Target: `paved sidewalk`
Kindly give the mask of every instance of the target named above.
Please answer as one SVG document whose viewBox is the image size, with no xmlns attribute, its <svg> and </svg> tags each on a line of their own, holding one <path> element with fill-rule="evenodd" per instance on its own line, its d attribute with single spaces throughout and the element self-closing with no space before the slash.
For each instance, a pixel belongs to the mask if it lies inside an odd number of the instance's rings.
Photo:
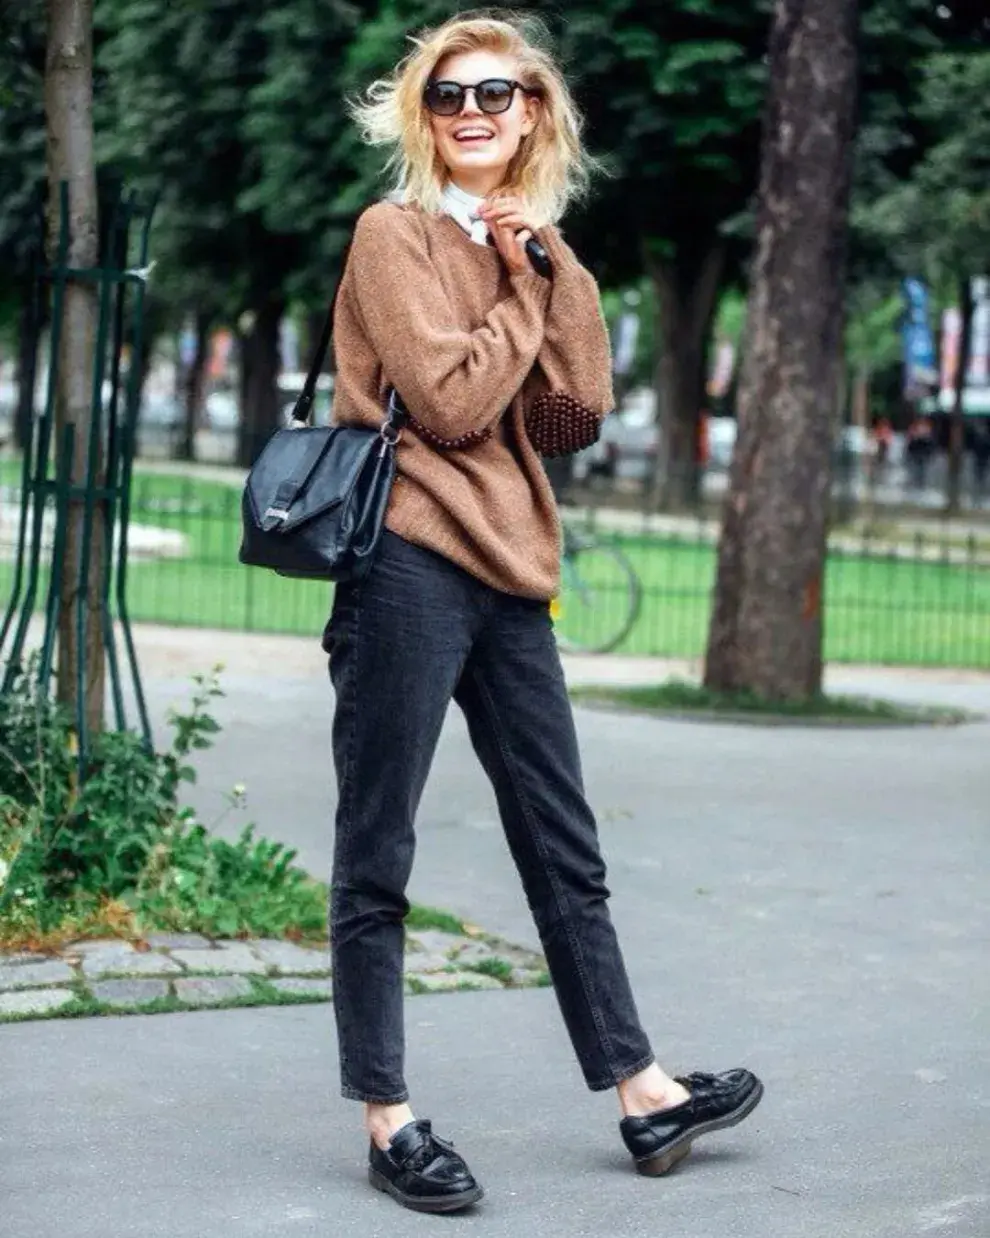
<svg viewBox="0 0 990 1238">
<path fill-rule="evenodd" d="M 609 863 L 614 915 L 642 1013 L 662 1060 L 672 1070 L 749 1065 L 765 1078 L 768 1096 L 750 1123 L 705 1142 L 670 1179 L 642 1180 L 631 1172 L 617 1135 L 614 1098 L 585 1092 L 548 989 L 421 996 L 408 1003 L 409 1073 L 417 1108 L 465 1151 L 489 1192 L 482 1209 L 453 1222 L 402 1213 L 365 1185 L 358 1109 L 338 1099 L 333 1021 L 326 1005 L 31 1023 L 0 1028 L 0 1231 L 4 1238 L 371 1238 L 432 1233 L 448 1223 L 490 1238 L 983 1238 L 990 1232 L 990 991 L 987 874 L 990 861 L 990 724 L 866 732 L 675 722 L 577 711 L 586 779 Z M 187 695 L 185 680 L 223 650 L 228 666 L 220 743 L 204 760 L 196 805 L 209 821 L 233 782 L 247 782 L 250 814 L 264 831 L 295 846 L 312 871 L 326 875 L 334 797 L 329 758 L 330 695 L 316 642 L 140 632 L 150 698 L 156 717 Z M 532 923 L 462 722 L 454 713 L 445 731 L 420 816 L 412 898 L 462 914 L 509 941 L 534 946 Z M 837 671 L 832 686 L 990 711 L 990 678 L 875 671 Z M 634 675 L 634 663 L 570 663 L 574 681 Z M 635 673 L 655 677 L 656 664 L 640 664 Z"/>
</svg>

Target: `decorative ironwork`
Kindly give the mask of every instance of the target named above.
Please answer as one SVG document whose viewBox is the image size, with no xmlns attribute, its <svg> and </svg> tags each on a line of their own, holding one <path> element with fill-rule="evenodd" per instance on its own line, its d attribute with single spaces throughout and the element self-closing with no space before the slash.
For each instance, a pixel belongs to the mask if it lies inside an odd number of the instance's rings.
<svg viewBox="0 0 990 1238">
<path fill-rule="evenodd" d="M 73 592 L 77 644 L 76 722 L 81 774 L 89 741 L 84 705 L 87 690 L 85 649 L 93 588 L 100 588 L 98 609 L 115 725 L 120 730 L 129 728 L 123 677 L 129 677 L 139 730 L 150 745 L 151 731 L 127 606 L 128 537 L 140 383 L 145 291 L 150 269 L 148 251 L 153 205 L 142 205 L 136 195 L 116 193 L 103 205 L 104 225 L 100 267 L 81 269 L 68 266 L 69 228 L 68 185 L 59 186 L 59 229 L 53 264 L 48 269 L 39 261 L 35 279 L 35 309 L 50 296 L 51 318 L 47 394 L 43 414 L 32 423 L 24 445 L 20 491 L 21 501 L 12 590 L 0 630 L 0 655 L 3 659 L 2 690 L 7 692 L 24 666 L 31 622 L 44 592 L 43 630 L 36 663 L 40 688 L 49 693 L 57 655 L 58 620 L 64 597 L 66 541 L 70 504 L 82 509 L 81 546 Z M 55 423 L 56 382 L 66 285 L 80 281 L 96 283 L 98 310 L 85 474 L 81 482 L 71 480 L 77 425 L 68 423 L 58 435 Z M 93 571 L 94 535 L 97 511 L 103 520 L 103 571 Z M 127 338 L 131 361 L 124 374 L 121 356 Z M 50 542 L 46 534 L 46 517 L 51 519 Z M 124 646 L 123 664 L 118 649 L 118 636 Z"/>
</svg>

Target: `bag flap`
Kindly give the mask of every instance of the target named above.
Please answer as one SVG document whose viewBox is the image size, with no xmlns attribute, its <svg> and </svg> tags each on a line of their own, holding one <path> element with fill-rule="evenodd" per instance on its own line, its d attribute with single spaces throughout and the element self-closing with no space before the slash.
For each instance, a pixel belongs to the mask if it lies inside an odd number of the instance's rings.
<svg viewBox="0 0 990 1238">
<path fill-rule="evenodd" d="M 378 449 L 381 440 L 377 431 L 358 427 L 305 427 L 297 429 L 281 429 L 273 435 L 250 471 L 245 486 L 254 522 L 261 528 L 286 533 L 345 501 L 352 491 L 370 454 Z M 275 509 L 276 496 L 290 478 L 302 479 L 302 485 L 284 515 Z"/>
</svg>

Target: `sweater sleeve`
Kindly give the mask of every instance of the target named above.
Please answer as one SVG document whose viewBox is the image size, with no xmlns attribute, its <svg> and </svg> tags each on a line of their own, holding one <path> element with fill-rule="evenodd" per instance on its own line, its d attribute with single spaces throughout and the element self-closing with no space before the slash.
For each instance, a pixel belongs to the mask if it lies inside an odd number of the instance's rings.
<svg viewBox="0 0 990 1238">
<path fill-rule="evenodd" d="M 581 264 L 554 227 L 539 229 L 537 236 L 553 263 L 552 291 L 545 321 L 543 341 L 537 358 L 549 390 L 544 402 L 559 409 L 559 416 L 570 416 L 576 407 L 600 420 L 614 408 L 611 375 L 611 354 L 608 334 L 601 309 L 598 287 L 593 277 Z"/>
<path fill-rule="evenodd" d="M 422 229 L 408 212 L 392 204 L 377 204 L 364 213 L 356 226 L 344 289 L 348 284 L 387 381 L 394 386 L 412 415 L 430 431 L 446 441 L 481 430 L 497 421 L 520 389 L 534 363 L 543 338 L 545 312 L 550 290 L 546 282 L 534 272 L 511 276 L 512 294 L 495 306 L 475 331 L 461 327 L 435 270 Z"/>
</svg>

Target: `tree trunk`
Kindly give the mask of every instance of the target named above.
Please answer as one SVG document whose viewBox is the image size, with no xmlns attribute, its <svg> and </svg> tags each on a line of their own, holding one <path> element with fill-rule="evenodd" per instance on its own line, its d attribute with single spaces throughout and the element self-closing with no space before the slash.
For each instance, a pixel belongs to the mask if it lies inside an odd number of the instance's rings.
<svg viewBox="0 0 990 1238">
<path fill-rule="evenodd" d="M 17 448 L 22 451 L 26 449 L 30 440 L 35 413 L 35 403 L 37 387 L 37 365 L 40 342 L 43 327 L 42 312 L 32 280 L 25 282 L 21 294 L 18 322 L 16 371 L 16 388 L 17 392 L 14 416 L 14 435 Z"/>
<path fill-rule="evenodd" d="M 705 398 L 707 346 L 725 261 L 725 246 L 716 240 L 708 248 L 670 260 L 646 254 L 646 266 L 654 285 L 659 313 L 658 360 L 656 371 L 657 410 L 661 434 L 661 446 L 651 505 L 672 509 L 688 509 L 697 505 L 700 493 L 700 472 L 697 446 L 699 417 Z"/>
<path fill-rule="evenodd" d="M 279 423 L 278 377 L 280 372 L 279 329 L 285 303 L 278 299 L 268 299 L 257 311 L 251 328 L 242 335 L 240 340 L 241 382 L 241 411 L 237 448 L 237 465 L 246 468 L 250 467 Z"/>
<path fill-rule="evenodd" d="M 822 601 L 832 433 L 842 358 L 843 293 L 850 172 L 855 125 L 857 0 L 777 0 L 770 49 L 770 92 L 764 130 L 756 250 L 749 297 L 746 353 L 739 397 L 739 429 L 725 509 L 705 676 L 706 686 L 719 691 L 749 691 L 763 698 L 784 701 L 808 699 L 822 690 Z"/>
<path fill-rule="evenodd" d="M 949 430 L 946 515 L 958 515 L 961 507 L 962 473 L 965 442 L 965 425 L 964 396 L 971 351 L 971 336 L 974 307 L 970 280 L 963 276 L 959 282 L 961 317 L 959 354 L 952 409 L 950 413 Z"/>
<path fill-rule="evenodd" d="M 45 86 L 45 102 L 49 188 L 48 224 L 49 252 L 53 258 L 59 229 L 59 184 L 68 182 L 69 208 L 68 267 L 93 269 L 99 261 L 97 189 L 94 156 L 92 69 L 93 0 L 49 0 Z M 101 611 L 105 532 L 101 505 L 95 505 L 92 539 L 87 563 L 82 565 L 84 502 L 76 496 L 69 505 L 58 634 L 57 697 L 81 716 L 90 734 L 103 729 L 105 671 Z M 57 451 L 67 425 L 75 426 L 75 444 L 71 467 L 72 485 L 80 486 L 87 480 L 93 371 L 98 311 L 96 288 L 92 283 L 70 280 L 65 288 L 56 384 Z M 86 613 L 85 647 L 80 647 L 76 619 L 77 602 L 81 593 Z M 102 459 L 96 461 L 96 478 L 102 481 Z M 79 665 L 82 669 L 83 701 L 79 700 Z"/>
<path fill-rule="evenodd" d="M 201 423 L 205 396 L 205 382 L 209 355 L 210 331 L 213 320 L 212 312 L 200 309 L 195 316 L 195 351 L 191 362 L 183 376 L 181 394 L 183 409 L 183 428 L 176 450 L 177 460 L 194 461 L 196 452 L 195 440 L 197 431 Z"/>
</svg>

